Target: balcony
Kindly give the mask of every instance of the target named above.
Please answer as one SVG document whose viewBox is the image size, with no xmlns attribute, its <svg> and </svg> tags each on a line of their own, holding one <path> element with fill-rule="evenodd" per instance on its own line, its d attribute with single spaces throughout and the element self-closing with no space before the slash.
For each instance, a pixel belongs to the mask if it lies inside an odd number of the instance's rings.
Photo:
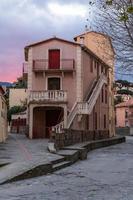
<svg viewBox="0 0 133 200">
<path fill-rule="evenodd" d="M 58 90 L 48 90 L 46 91 L 31 91 L 29 95 L 28 101 L 31 102 L 48 102 L 46 103 L 51 102 L 66 102 L 67 100 L 67 93 L 66 91 Z"/>
<path fill-rule="evenodd" d="M 75 64 L 74 59 L 61 59 L 60 62 L 60 66 L 57 66 L 57 68 L 49 68 L 49 60 L 43 59 L 36 59 L 38 60 L 33 60 L 33 71 L 36 72 L 71 72 L 75 71 Z"/>
</svg>

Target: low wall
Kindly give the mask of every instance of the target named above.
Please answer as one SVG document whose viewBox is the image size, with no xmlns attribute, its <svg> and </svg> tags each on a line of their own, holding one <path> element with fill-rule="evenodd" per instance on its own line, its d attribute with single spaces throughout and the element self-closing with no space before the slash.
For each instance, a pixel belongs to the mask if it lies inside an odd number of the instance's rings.
<svg viewBox="0 0 133 200">
<path fill-rule="evenodd" d="M 117 127 L 116 130 L 116 134 L 119 135 L 123 136 L 130 135 L 130 127 Z"/>
<path fill-rule="evenodd" d="M 24 126 L 18 126 L 20 127 L 15 126 L 11 126 L 10 132 L 12 133 L 25 134 L 26 134 L 26 128 L 28 127 Z"/>
<path fill-rule="evenodd" d="M 87 131 L 83 130 L 79 130 L 65 129 L 63 133 L 52 133 L 52 135 L 50 140 L 55 143 L 56 147 L 60 149 L 61 148 L 78 143 L 82 143 L 83 142 L 97 140 L 109 138 L 109 131 L 107 130 L 90 131 L 86 130 Z"/>
</svg>

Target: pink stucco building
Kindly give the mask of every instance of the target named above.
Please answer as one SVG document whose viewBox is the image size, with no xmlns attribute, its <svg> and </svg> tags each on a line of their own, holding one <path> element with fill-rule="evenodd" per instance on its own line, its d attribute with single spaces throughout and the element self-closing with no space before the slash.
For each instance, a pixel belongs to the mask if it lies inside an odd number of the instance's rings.
<svg viewBox="0 0 133 200">
<path fill-rule="evenodd" d="M 115 107 L 116 113 L 116 127 L 133 127 L 133 98 L 125 102 L 123 102 L 121 103 L 116 105 Z"/>
<path fill-rule="evenodd" d="M 113 83 L 109 80 L 109 72 L 110 66 L 106 63 L 85 45 L 75 42 L 69 41 L 54 37 L 49 39 L 29 45 L 25 47 L 25 55 L 26 65 L 28 65 L 28 113 L 29 135 L 30 138 L 50 138 L 51 129 L 60 132 L 64 128 L 70 129 L 95 130 L 107 130 L 111 136 L 115 134 L 109 129 L 109 125 L 111 122 L 109 118 L 109 96 L 113 94 L 109 92 L 109 85 Z"/>
</svg>

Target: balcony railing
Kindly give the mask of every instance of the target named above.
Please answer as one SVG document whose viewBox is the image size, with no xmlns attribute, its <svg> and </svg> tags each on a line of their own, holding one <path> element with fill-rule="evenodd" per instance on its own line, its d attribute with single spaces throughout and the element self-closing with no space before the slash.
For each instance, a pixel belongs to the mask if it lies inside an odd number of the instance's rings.
<svg viewBox="0 0 133 200">
<path fill-rule="evenodd" d="M 34 101 L 49 101 L 60 102 L 65 101 L 63 102 L 67 101 L 67 93 L 66 91 L 58 90 L 48 90 L 46 91 L 31 91 L 29 97 L 29 102 Z"/>
<path fill-rule="evenodd" d="M 53 70 L 66 71 L 73 71 L 75 67 L 75 64 L 74 59 L 61 59 L 60 62 L 60 66 L 56 66 L 58 67 L 57 69 L 53 69 L 49 68 L 49 60 L 43 59 L 36 59 L 38 60 L 33 60 L 33 71 L 37 72 L 38 71 L 46 71 L 51 70 L 49 71 Z"/>
</svg>

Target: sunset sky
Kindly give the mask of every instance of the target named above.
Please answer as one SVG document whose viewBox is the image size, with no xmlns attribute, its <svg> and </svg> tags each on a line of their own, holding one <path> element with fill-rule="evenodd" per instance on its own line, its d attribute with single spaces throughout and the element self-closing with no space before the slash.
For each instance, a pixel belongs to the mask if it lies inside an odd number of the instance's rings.
<svg viewBox="0 0 133 200">
<path fill-rule="evenodd" d="M 22 64 L 24 60 L 24 47 L 28 44 L 39 40 L 43 40 L 54 35 L 58 37 L 62 37 L 66 39 L 73 39 L 74 36 L 84 31 L 85 29 L 86 19 L 88 16 L 88 0 L 77 0 L 73 1 L 69 0 L 65 1 L 65 0 L 8 0 L 0 0 L 0 28 L 1 26 L 0 35 L 0 81 L 14 81 L 17 77 L 21 75 L 22 68 Z"/>
</svg>

